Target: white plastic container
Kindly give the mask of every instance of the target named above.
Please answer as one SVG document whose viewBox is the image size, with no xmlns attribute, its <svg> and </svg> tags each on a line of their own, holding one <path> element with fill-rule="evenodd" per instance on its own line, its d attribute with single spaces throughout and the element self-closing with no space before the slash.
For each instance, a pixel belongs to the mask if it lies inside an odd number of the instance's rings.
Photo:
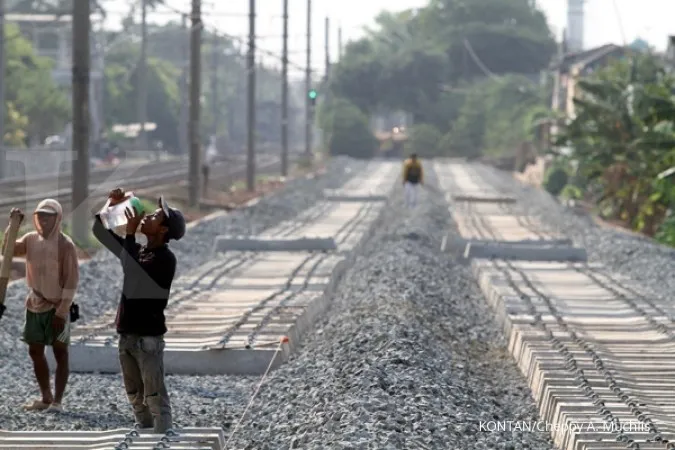
<svg viewBox="0 0 675 450">
<path fill-rule="evenodd" d="M 108 229 L 115 229 L 127 225 L 127 219 L 124 211 L 128 208 L 132 210 L 135 207 L 137 214 L 141 214 L 143 210 L 142 204 L 138 198 L 133 195 L 134 194 L 130 192 L 126 194 L 125 201 L 110 207 L 110 198 L 106 203 L 99 213 L 103 225 Z"/>
</svg>

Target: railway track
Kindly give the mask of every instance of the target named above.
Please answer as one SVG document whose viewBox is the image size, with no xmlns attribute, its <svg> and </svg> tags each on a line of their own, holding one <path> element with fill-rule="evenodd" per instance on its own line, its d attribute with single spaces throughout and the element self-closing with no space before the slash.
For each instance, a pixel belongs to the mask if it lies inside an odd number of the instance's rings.
<svg viewBox="0 0 675 450">
<path fill-rule="evenodd" d="M 675 357 L 675 309 L 669 299 L 655 296 L 648 287 L 612 273 L 603 266 L 586 262 L 521 261 L 494 258 L 472 260 L 472 269 L 484 293 L 505 331 L 510 350 L 521 371 L 528 381 L 538 405 L 541 421 L 545 422 L 558 449 L 565 450 L 637 449 L 648 450 L 675 449 L 675 410 L 672 405 L 675 367 L 672 361 Z M 502 231 L 490 219 L 498 215 L 513 218 L 520 228 L 544 243 L 553 231 L 525 213 L 520 204 L 495 204 L 483 209 L 470 205 L 461 210 L 469 231 L 483 242 L 503 241 Z M 488 190 L 504 191 L 484 169 L 463 164 L 466 181 L 455 177 L 452 189 L 460 191 L 481 186 Z"/>
<path fill-rule="evenodd" d="M 171 161 L 164 164 L 151 164 L 99 171 L 89 187 L 90 196 L 99 198 L 115 187 L 122 186 L 130 190 L 155 189 L 164 186 L 174 186 L 188 178 L 188 169 L 183 161 Z M 26 192 L 12 196 L 6 196 L 0 199 L 0 215 L 6 215 L 14 207 L 28 209 L 45 197 L 55 198 L 61 202 L 65 211 L 69 211 L 71 206 L 72 190 L 68 187 L 59 188 L 59 185 L 64 185 L 64 179 L 45 179 Z M 245 173 L 245 163 L 240 157 L 232 161 L 220 161 L 211 166 L 211 178 L 227 176 L 233 178 L 241 176 Z M 280 162 L 278 157 L 270 155 L 260 155 L 257 159 L 257 171 L 269 171 L 279 166 Z"/>
</svg>

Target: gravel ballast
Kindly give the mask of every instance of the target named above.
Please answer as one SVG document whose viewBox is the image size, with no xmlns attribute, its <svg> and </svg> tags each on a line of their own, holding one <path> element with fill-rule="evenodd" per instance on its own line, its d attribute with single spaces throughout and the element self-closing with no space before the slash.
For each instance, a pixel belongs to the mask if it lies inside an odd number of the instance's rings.
<svg viewBox="0 0 675 450">
<path fill-rule="evenodd" d="M 362 249 L 356 263 L 343 279 L 328 316 L 308 338 L 302 351 L 270 376 L 233 441 L 232 448 L 273 449 L 370 448 L 375 449 L 428 448 L 439 449 L 460 448 L 549 449 L 551 445 L 545 432 L 490 432 L 481 430 L 481 422 L 504 421 L 537 421 L 537 414 L 528 387 L 509 355 L 493 314 L 480 294 L 467 268 L 457 264 L 440 252 L 440 243 L 449 221 L 446 204 L 427 192 L 421 192 L 421 203 L 415 211 L 404 209 L 399 191 L 381 221 L 377 233 Z"/>
<path fill-rule="evenodd" d="M 481 422 L 539 420 L 528 387 L 508 353 L 503 337 L 467 268 L 440 252 L 440 240 L 450 224 L 446 206 L 439 195 L 421 191 L 420 204 L 414 212 L 402 207 L 401 192 L 398 188 L 372 239 L 361 247 L 354 266 L 348 269 L 332 301 L 328 315 L 307 335 L 303 347 L 283 366 L 270 374 L 228 448 L 267 449 L 305 448 L 442 449 L 457 448 L 550 449 L 551 445 L 546 432 L 481 431 Z M 0 428 L 13 430 L 48 429 L 104 429 L 133 426 L 120 375 L 72 375 L 65 401 L 68 412 L 62 414 L 26 413 L 19 408 L 22 402 L 37 392 L 27 356 L 17 355 L 0 369 Z M 168 380 L 175 420 L 180 426 L 220 426 L 231 432 L 258 384 L 260 377 L 198 377 L 172 376 Z M 19 353 L 26 351 L 7 330 L 4 318 L 0 325 L 3 340 L 13 340 Z M 110 263 L 102 261 L 100 266 L 112 270 Z M 429 170 L 428 179 L 432 183 L 435 175 Z M 2 362 L 10 359 L 6 348 Z"/>
</svg>

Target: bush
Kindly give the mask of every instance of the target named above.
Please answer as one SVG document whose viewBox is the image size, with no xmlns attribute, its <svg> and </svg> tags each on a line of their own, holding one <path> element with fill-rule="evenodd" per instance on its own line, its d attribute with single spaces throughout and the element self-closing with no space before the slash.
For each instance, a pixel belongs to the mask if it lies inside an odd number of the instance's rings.
<svg viewBox="0 0 675 450">
<path fill-rule="evenodd" d="M 434 126 L 427 124 L 419 124 L 412 127 L 405 145 L 405 151 L 407 154 L 416 153 L 420 158 L 438 156 L 439 152 L 439 146 L 441 142 L 442 136 L 439 130 Z"/>
<path fill-rule="evenodd" d="M 575 200 L 581 200 L 583 197 L 583 192 L 579 187 L 572 184 L 568 184 L 562 189 L 561 196 L 566 199 Z"/>
<path fill-rule="evenodd" d="M 568 183 L 569 177 L 566 171 L 561 167 L 552 166 L 546 173 L 544 183 L 544 187 L 548 192 L 557 197 L 563 190 Z"/>
<path fill-rule="evenodd" d="M 443 135 L 439 142 L 437 152 L 438 156 L 451 156 L 453 153 L 453 137 L 451 131 Z"/>
<path fill-rule="evenodd" d="M 371 131 L 368 118 L 363 114 L 359 108 L 345 101 L 336 102 L 334 110 L 331 113 L 326 125 L 324 132 L 328 133 L 327 143 L 328 149 L 331 155 L 343 155 L 358 158 L 372 158 L 376 151 L 378 146 L 378 141 Z"/>
<path fill-rule="evenodd" d="M 671 211 L 670 214 L 660 226 L 657 231 L 655 235 L 655 239 L 659 242 L 663 244 L 675 247 L 675 212 Z"/>
</svg>

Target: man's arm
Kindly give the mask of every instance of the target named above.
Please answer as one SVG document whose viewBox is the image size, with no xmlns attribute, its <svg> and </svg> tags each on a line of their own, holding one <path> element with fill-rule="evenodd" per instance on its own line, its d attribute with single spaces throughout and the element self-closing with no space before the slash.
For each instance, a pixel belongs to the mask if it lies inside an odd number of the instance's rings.
<svg viewBox="0 0 675 450">
<path fill-rule="evenodd" d="M 419 169 L 420 171 L 420 184 L 424 184 L 424 172 L 422 164 L 420 163 Z"/>
<path fill-rule="evenodd" d="M 21 257 L 26 256 L 27 250 L 27 242 L 31 233 L 27 233 L 15 242 L 13 257 Z M 1 251 L 3 256 L 7 245 L 7 238 L 10 226 L 8 226 L 3 237 Z"/>
<path fill-rule="evenodd" d="M 407 162 L 407 161 L 403 163 L 402 179 L 403 185 L 406 182 L 408 173 L 409 166 Z"/>
<path fill-rule="evenodd" d="M 124 244 L 123 239 L 111 230 L 109 230 L 104 227 L 99 214 L 96 214 L 92 230 L 94 237 L 105 247 L 116 256 L 120 258 Z"/>
<path fill-rule="evenodd" d="M 67 244 L 62 246 L 62 250 L 59 255 L 61 264 L 60 283 L 62 287 L 61 300 L 59 305 L 56 310 L 56 315 L 66 320 L 69 318 L 70 309 L 76 292 L 79 281 L 79 267 L 76 249 L 74 244 L 68 240 Z"/>
</svg>

